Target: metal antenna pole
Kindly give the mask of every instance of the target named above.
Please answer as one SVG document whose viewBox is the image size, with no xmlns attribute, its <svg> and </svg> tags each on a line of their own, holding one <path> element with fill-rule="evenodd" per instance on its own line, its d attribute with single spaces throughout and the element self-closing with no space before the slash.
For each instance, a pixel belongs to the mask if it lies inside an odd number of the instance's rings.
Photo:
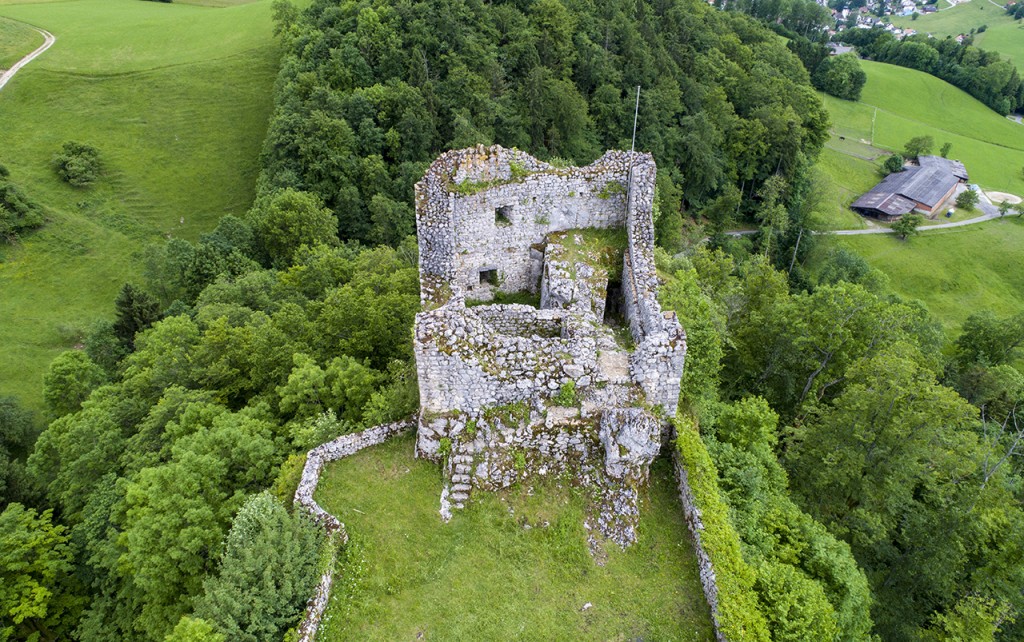
<svg viewBox="0 0 1024 642">
<path fill-rule="evenodd" d="M 627 182 L 626 197 L 626 208 L 628 212 L 631 195 L 634 160 L 636 134 L 638 119 L 638 112 L 641 86 L 638 84 L 634 118 L 634 124 L 632 136 L 630 160 Z"/>
<path fill-rule="evenodd" d="M 634 123 L 633 131 L 632 135 L 631 152 L 635 152 L 635 143 L 637 127 L 638 119 L 638 114 L 640 94 L 641 87 L 638 84 L 637 89 L 636 104 L 635 108 Z"/>
</svg>

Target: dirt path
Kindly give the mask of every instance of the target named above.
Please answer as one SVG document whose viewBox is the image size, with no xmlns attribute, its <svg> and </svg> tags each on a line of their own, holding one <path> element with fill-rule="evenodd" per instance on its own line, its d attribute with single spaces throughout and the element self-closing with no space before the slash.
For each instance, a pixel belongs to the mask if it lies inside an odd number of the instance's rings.
<svg viewBox="0 0 1024 642">
<path fill-rule="evenodd" d="M 44 43 L 36 49 L 17 62 L 9 69 L 0 74 L 0 89 L 2 89 L 13 76 L 23 67 L 50 48 L 54 43 L 56 39 L 53 35 L 44 30 L 32 27 L 44 37 Z"/>
</svg>

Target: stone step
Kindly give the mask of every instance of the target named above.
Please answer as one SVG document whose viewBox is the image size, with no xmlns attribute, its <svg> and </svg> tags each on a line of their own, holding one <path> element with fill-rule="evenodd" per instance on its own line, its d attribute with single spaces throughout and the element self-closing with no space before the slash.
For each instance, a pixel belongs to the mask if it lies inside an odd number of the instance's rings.
<svg viewBox="0 0 1024 642">
<path fill-rule="evenodd" d="M 461 492 L 454 492 L 450 495 L 450 499 L 457 505 L 461 507 L 461 503 L 468 499 L 468 494 Z"/>
<path fill-rule="evenodd" d="M 465 483 L 455 483 L 452 487 L 455 495 L 461 492 L 469 492 L 472 488 L 471 484 Z"/>
<path fill-rule="evenodd" d="M 464 503 L 458 502 L 460 503 L 455 503 L 454 506 L 457 509 L 464 509 L 465 506 Z"/>
<path fill-rule="evenodd" d="M 452 460 L 457 464 L 470 464 L 473 460 L 472 456 L 466 455 L 455 455 Z"/>
<path fill-rule="evenodd" d="M 468 484 L 472 481 L 469 475 L 461 474 L 456 474 L 452 476 L 452 482 L 459 484 Z"/>
<path fill-rule="evenodd" d="M 465 475 L 471 473 L 471 467 L 466 464 L 457 464 L 455 467 L 455 472 L 459 474 Z"/>
</svg>

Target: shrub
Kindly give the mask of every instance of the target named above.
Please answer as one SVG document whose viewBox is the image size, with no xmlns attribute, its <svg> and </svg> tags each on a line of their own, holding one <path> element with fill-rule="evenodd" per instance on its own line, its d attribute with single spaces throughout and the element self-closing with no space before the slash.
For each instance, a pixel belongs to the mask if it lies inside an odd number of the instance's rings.
<svg viewBox="0 0 1024 642">
<path fill-rule="evenodd" d="M 893 154 L 886 159 L 883 165 L 883 170 L 886 175 L 897 172 L 902 171 L 904 167 L 904 159 L 902 155 L 898 154 Z"/>
<path fill-rule="evenodd" d="M 564 406 L 568 407 L 577 405 L 578 401 L 576 390 L 576 386 L 574 381 L 568 381 L 561 386 L 558 393 L 554 399 L 555 403 L 560 406 Z"/>
<path fill-rule="evenodd" d="M 21 232 L 40 227 L 45 222 L 40 207 L 32 201 L 16 186 L 7 180 L 6 167 L 0 174 L 0 242 L 12 242 L 16 240 Z"/>
<path fill-rule="evenodd" d="M 90 185 L 99 178 L 101 171 L 99 152 L 95 147 L 72 141 L 68 141 L 62 146 L 62 151 L 54 156 L 53 163 L 56 171 L 60 178 L 71 185 L 77 187 L 85 187 Z"/>
<path fill-rule="evenodd" d="M 919 233 L 918 227 L 923 223 L 923 216 L 919 214 L 911 213 L 903 216 L 897 221 L 892 224 L 891 229 L 900 236 L 901 239 L 905 240 L 910 236 L 915 235 Z"/>
<path fill-rule="evenodd" d="M 977 205 L 980 198 L 977 192 L 972 189 L 967 189 L 960 193 L 956 198 L 956 207 L 973 211 Z"/>
</svg>

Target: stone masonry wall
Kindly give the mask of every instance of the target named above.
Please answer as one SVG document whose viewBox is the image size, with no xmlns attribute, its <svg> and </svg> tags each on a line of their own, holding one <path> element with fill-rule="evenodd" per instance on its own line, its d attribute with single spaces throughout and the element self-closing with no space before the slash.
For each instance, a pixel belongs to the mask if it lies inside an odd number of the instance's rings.
<svg viewBox="0 0 1024 642">
<path fill-rule="evenodd" d="M 636 347 L 630 358 L 631 376 L 644 390 L 650 403 L 661 407 L 667 416 L 675 415 L 686 349 L 685 333 L 673 312 L 663 312 L 657 299 L 658 279 L 654 258 L 653 200 L 656 168 L 650 154 L 639 154 L 632 167 L 627 200 L 627 250 L 624 259 L 623 281 L 624 309 Z"/>
<path fill-rule="evenodd" d="M 380 444 L 390 438 L 415 426 L 414 420 L 409 420 L 377 426 L 360 432 L 341 436 L 308 452 L 306 461 L 294 499 L 294 505 L 310 514 L 317 523 L 324 527 L 328 534 L 331 554 L 327 567 L 307 604 L 306 613 L 298 629 L 298 642 L 313 642 L 328 602 L 333 581 L 333 571 L 338 547 L 348 542 L 348 535 L 344 525 L 335 517 L 326 511 L 315 501 L 314 496 L 325 464 L 354 454 L 365 448 Z"/>
<path fill-rule="evenodd" d="M 525 475 L 574 466 L 601 488 L 609 503 L 597 522 L 604 533 L 624 546 L 635 539 L 636 485 L 646 480 L 647 469 L 659 446 L 660 421 L 642 407 L 649 403 L 668 416 L 675 412 L 686 347 L 684 332 L 673 313 L 663 313 L 656 299 L 658 284 L 653 255 L 653 203 L 656 168 L 651 154 L 610 152 L 588 167 L 555 168 L 518 151 L 494 146 L 448 152 L 437 158 L 416 188 L 422 310 L 416 317 L 414 343 L 421 405 L 416 454 L 447 462 L 441 512 L 447 520 L 450 506 L 462 507 L 473 486 L 497 489 Z M 608 287 L 608 270 L 586 252 L 584 238 L 553 233 L 585 228 L 625 227 L 627 240 L 623 261 L 623 306 L 636 347 L 632 355 L 615 340 L 611 329 L 602 324 Z M 466 306 L 466 299 L 491 300 L 495 290 L 541 292 L 541 311 L 522 306 Z M 487 415 L 515 405 L 528 414 L 510 425 Z M 576 408 L 564 408 L 554 402 L 562 390 L 579 401 L 560 401 Z"/>
<path fill-rule="evenodd" d="M 501 304 L 476 307 L 472 310 L 484 323 L 489 328 L 498 334 L 525 337 L 534 337 L 547 338 L 562 337 L 565 331 L 566 313 L 560 310 L 546 309 L 537 309 L 529 305 L 515 304 Z"/>
<path fill-rule="evenodd" d="M 701 534 L 704 530 L 701 514 L 691 491 L 686 470 L 679 460 L 679 454 L 673 451 L 673 462 L 678 483 L 681 501 L 688 527 L 691 534 L 697 559 L 700 578 L 704 594 L 710 609 L 712 621 L 717 641 L 722 642 L 727 642 L 727 638 L 722 633 L 719 626 L 718 593 L 715 572 L 710 557 L 702 546 Z"/>
<path fill-rule="evenodd" d="M 562 337 L 551 338 L 519 336 L 497 332 L 493 322 L 485 323 L 477 311 L 485 308 L 466 308 L 461 297 L 456 296 L 440 308 L 419 313 L 416 320 L 414 348 L 416 354 L 421 408 L 424 413 L 445 413 L 454 409 L 469 410 L 533 399 L 539 395 L 552 396 L 565 382 L 594 375 L 597 366 L 595 339 L 585 336 L 573 336 L 571 315 L 565 315 Z"/>
<path fill-rule="evenodd" d="M 506 292 L 537 291 L 539 273 L 534 267 L 537 257 L 531 254 L 531 247 L 542 242 L 547 234 L 556 231 L 585 227 L 622 227 L 625 223 L 625 187 L 628 176 L 629 153 L 611 151 L 587 167 L 557 168 L 516 150 L 479 146 L 475 148 L 446 152 L 433 163 L 422 181 L 416 185 L 417 233 L 419 238 L 421 279 L 434 277 L 459 287 L 471 298 L 481 287 L 480 270 L 496 270 L 499 288 Z M 503 221 L 497 218 L 499 207 L 505 212 Z"/>
</svg>

